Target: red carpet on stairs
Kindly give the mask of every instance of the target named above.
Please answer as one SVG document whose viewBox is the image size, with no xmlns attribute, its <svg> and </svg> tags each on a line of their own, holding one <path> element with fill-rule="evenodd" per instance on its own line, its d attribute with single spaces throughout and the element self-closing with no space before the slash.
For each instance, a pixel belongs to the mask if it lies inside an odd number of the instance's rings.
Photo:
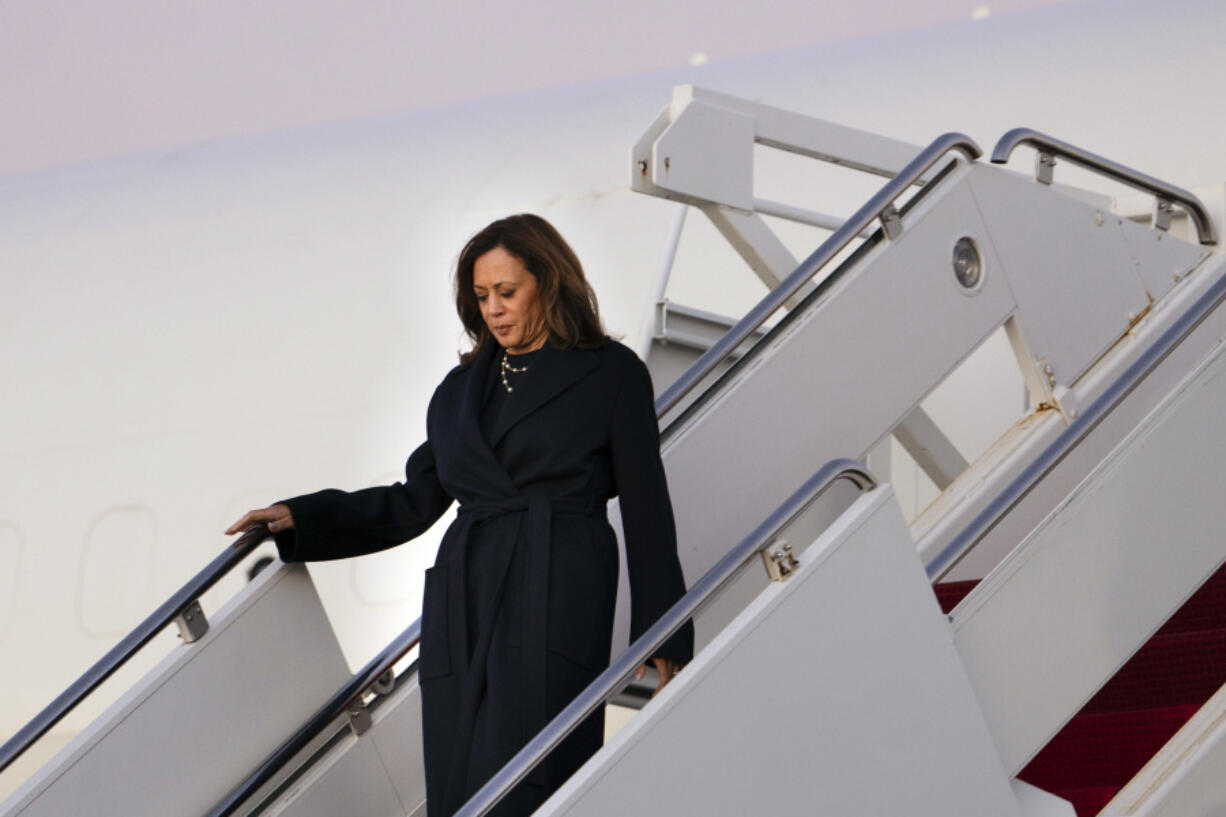
<svg viewBox="0 0 1226 817">
<path fill-rule="evenodd" d="M 1061 791 L 1060 796 L 1071 803 L 1074 807 L 1078 815 L 1096 815 L 1115 797 L 1119 789 L 1115 787 L 1092 787 L 1088 788 Z"/>
<path fill-rule="evenodd" d="M 1071 801 L 1079 817 L 1094 817 L 1226 680 L 1226 568 L 1225 564 L 1159 629 L 1019 774 L 1017 778 Z M 975 580 L 934 584 L 934 590 L 943 610 L 948 613 L 976 586 Z"/>
</svg>

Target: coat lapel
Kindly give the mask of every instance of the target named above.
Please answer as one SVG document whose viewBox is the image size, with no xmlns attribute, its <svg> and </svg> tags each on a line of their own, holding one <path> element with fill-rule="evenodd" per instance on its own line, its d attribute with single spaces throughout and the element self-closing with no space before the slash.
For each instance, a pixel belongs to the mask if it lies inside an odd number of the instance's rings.
<svg viewBox="0 0 1226 817">
<path fill-rule="evenodd" d="M 496 446 L 506 433 L 516 424 L 567 389 L 599 365 L 599 356 L 588 350 L 579 349 L 562 351 L 547 342 L 515 388 L 514 399 L 509 400 L 495 424 L 491 445 Z M 488 344 L 497 348 L 497 360 L 492 361 L 492 365 L 499 365 L 502 351 L 496 344 Z"/>
<path fill-rule="evenodd" d="M 462 446 L 469 464 L 463 469 L 467 478 L 478 476 L 489 481 L 490 486 L 476 494 L 486 496 L 513 496 L 517 491 L 512 480 L 494 454 L 481 429 L 480 420 L 484 387 L 490 367 L 498 365 L 497 355 L 501 355 L 501 348 L 497 343 L 487 342 L 478 352 L 477 358 L 460 373 L 461 379 L 458 410 L 449 419 L 456 424 L 458 444 Z"/>
</svg>

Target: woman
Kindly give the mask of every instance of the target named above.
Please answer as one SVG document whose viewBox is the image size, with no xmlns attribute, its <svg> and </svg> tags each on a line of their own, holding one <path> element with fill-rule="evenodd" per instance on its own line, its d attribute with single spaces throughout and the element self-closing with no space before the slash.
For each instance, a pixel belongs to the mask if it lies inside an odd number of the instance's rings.
<svg viewBox="0 0 1226 817">
<path fill-rule="evenodd" d="M 425 581 L 419 669 L 428 806 L 431 817 L 451 815 L 608 664 L 618 572 L 618 549 L 605 512 L 608 498 L 619 495 L 632 599 L 631 638 L 637 638 L 684 593 L 649 377 L 645 366 L 628 348 L 604 335 L 594 294 L 573 251 L 549 223 L 535 215 L 517 215 L 492 223 L 469 241 L 457 261 L 455 305 L 473 347 L 436 388 L 427 412 L 427 441 L 409 456 L 404 483 L 350 492 L 324 490 L 247 513 L 227 534 L 267 523 L 284 561 L 336 559 L 368 553 L 403 543 L 428 529 L 456 499 L 461 505 Z M 603 710 L 589 718 L 492 812 L 505 817 L 530 813 L 602 744 Z M 692 655 L 693 633 L 688 623 L 653 656 L 662 688 Z"/>
</svg>

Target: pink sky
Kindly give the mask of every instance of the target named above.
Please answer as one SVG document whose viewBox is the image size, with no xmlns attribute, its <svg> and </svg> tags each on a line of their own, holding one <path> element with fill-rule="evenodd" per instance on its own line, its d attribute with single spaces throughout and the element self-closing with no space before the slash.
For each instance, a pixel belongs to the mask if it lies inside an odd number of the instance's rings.
<svg viewBox="0 0 1226 817">
<path fill-rule="evenodd" d="M 184 0 L 0 0 L 0 97 L 8 113 L 0 132 L 0 177 L 91 159 L 195 142 L 683 65 L 694 52 L 705 52 L 711 60 L 865 36 L 970 17 L 977 6 L 987 4 L 993 16 L 1057 2 L 1042 0 L 716 0 L 699 5 L 690 0 L 537 0 L 499 3 L 302 0 L 212 0 L 203 3 Z"/>
</svg>

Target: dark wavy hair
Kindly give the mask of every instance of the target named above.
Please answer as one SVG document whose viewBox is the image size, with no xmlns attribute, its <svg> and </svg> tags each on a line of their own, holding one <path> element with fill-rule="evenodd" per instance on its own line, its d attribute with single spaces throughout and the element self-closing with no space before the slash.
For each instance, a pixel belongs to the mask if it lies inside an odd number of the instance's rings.
<svg viewBox="0 0 1226 817">
<path fill-rule="evenodd" d="M 520 260 L 536 281 L 540 315 L 548 331 L 549 342 L 560 349 L 600 347 L 606 340 L 595 294 L 585 276 L 578 257 L 556 229 L 544 219 L 532 214 L 517 214 L 491 223 L 471 238 L 460 253 L 454 278 L 454 293 L 457 311 L 466 333 L 473 342 L 473 348 L 460 356 L 461 364 L 469 364 L 486 343 L 495 342 L 483 319 L 474 290 L 473 270 L 476 259 L 499 246 Z"/>
</svg>

